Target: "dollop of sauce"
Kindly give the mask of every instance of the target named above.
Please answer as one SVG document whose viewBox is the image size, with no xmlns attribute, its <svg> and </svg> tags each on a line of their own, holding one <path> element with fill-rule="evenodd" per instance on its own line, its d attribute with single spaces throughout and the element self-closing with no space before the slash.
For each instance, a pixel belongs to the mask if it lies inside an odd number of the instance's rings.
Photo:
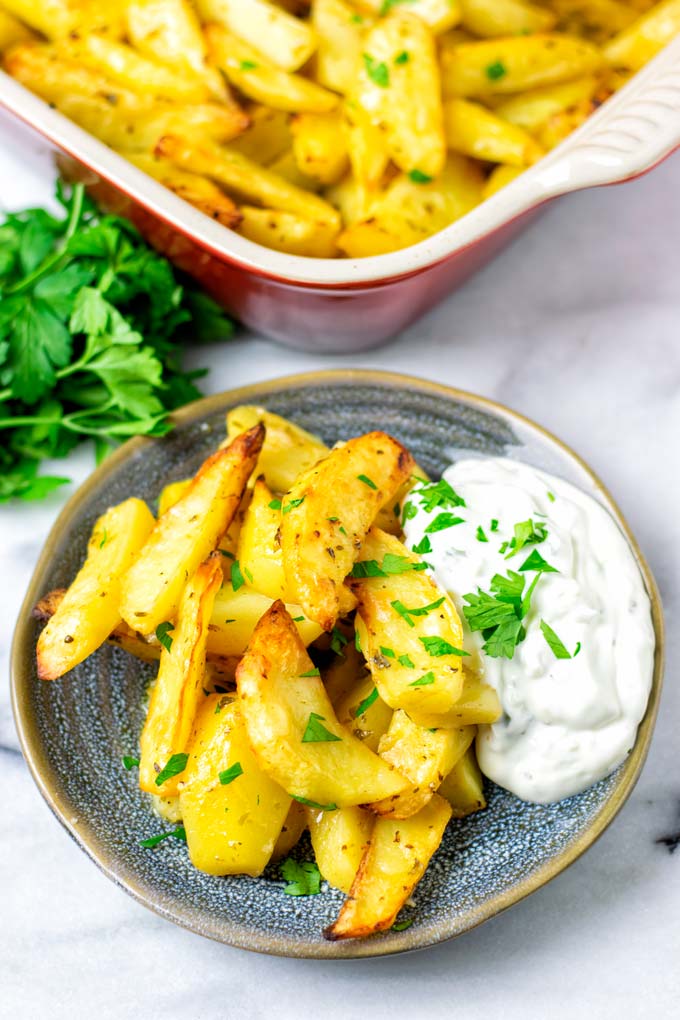
<svg viewBox="0 0 680 1020">
<path fill-rule="evenodd" d="M 422 498 L 419 485 L 409 494 L 404 530 L 409 547 L 432 547 L 421 553 L 437 583 L 452 595 L 464 624 L 466 665 L 497 690 L 504 714 L 494 725 L 480 727 L 477 743 L 478 762 L 485 775 L 522 799 L 540 803 L 554 802 L 580 792 L 612 772 L 632 750 L 638 725 L 646 709 L 653 674 L 654 638 L 649 598 L 632 551 L 612 516 L 595 500 L 567 482 L 522 463 L 504 458 L 473 458 L 457 461 L 442 476 L 463 502 L 454 507 Z M 554 570 L 540 571 L 523 624 L 527 635 L 516 645 L 512 658 L 494 657 L 483 650 L 485 634 L 471 631 L 464 614 L 465 594 L 490 591 L 493 576 L 517 572 L 534 550 Z M 437 530 L 433 523 L 443 511 L 458 522 Z M 516 524 L 523 535 L 532 530 L 534 540 L 517 548 Z M 537 573 L 527 569 L 525 591 Z"/>
</svg>

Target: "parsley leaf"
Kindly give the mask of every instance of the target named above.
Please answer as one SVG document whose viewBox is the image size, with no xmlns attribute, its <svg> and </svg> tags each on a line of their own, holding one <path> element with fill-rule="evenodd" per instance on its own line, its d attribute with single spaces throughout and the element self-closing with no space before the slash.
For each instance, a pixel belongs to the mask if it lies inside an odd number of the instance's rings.
<svg viewBox="0 0 680 1020">
<path fill-rule="evenodd" d="M 527 545 L 532 544 L 538 544 L 546 540 L 548 534 L 546 526 L 543 522 L 534 523 L 532 518 L 514 524 L 514 536 L 506 546 L 511 550 L 505 558 L 509 558 L 514 555 Z"/>
<path fill-rule="evenodd" d="M 185 769 L 189 759 L 189 755 L 185 753 L 175 753 L 170 758 L 163 769 L 159 772 L 155 779 L 155 785 L 160 786 L 166 781 L 182 773 Z"/>
<path fill-rule="evenodd" d="M 392 600 L 391 605 L 395 611 L 405 619 L 409 626 L 414 627 L 412 617 L 419 617 L 427 615 L 441 606 L 445 600 L 445 596 L 442 597 L 425 606 L 409 609 L 399 600 Z"/>
<path fill-rule="evenodd" d="M 287 883 L 283 890 L 286 895 L 297 896 L 317 895 L 320 891 L 321 876 L 317 865 L 312 862 L 298 862 L 291 858 L 287 858 L 281 865 L 281 873 L 283 878 Z"/>
<path fill-rule="evenodd" d="M 139 846 L 150 850 L 169 837 L 174 837 L 186 842 L 186 834 L 184 826 L 178 826 L 175 830 L 162 833 L 144 840 L 139 841 Z"/>
<path fill-rule="evenodd" d="M 488 543 L 489 540 L 485 533 L 483 528 L 481 526 L 477 526 L 476 535 L 477 540 L 484 543 Z"/>
<path fill-rule="evenodd" d="M 355 719 L 363 714 L 374 704 L 378 697 L 378 692 L 376 687 L 374 686 L 372 690 L 359 704 L 353 712 L 353 716 Z"/>
<path fill-rule="evenodd" d="M 364 67 L 369 78 L 378 86 L 382 88 L 389 88 L 390 76 L 389 68 L 385 62 L 376 60 L 371 54 L 363 53 L 363 59 Z"/>
<path fill-rule="evenodd" d="M 158 625 L 155 631 L 155 635 L 159 642 L 166 651 L 170 652 L 172 647 L 173 640 L 169 633 L 170 631 L 174 630 L 174 624 L 168 620 Z"/>
<path fill-rule="evenodd" d="M 507 69 L 501 60 L 497 60 L 486 67 L 486 74 L 490 81 L 494 81 L 504 77 L 507 72 Z"/>
<path fill-rule="evenodd" d="M 420 170 L 415 168 L 408 172 L 409 179 L 414 183 L 419 184 L 426 184 L 431 182 L 433 178 Z"/>
<path fill-rule="evenodd" d="M 237 778 L 242 775 L 244 771 L 240 762 L 236 762 L 226 769 L 219 772 L 219 781 L 221 785 L 228 785 Z"/>
<path fill-rule="evenodd" d="M 430 513 L 438 508 L 449 509 L 466 506 L 465 500 L 460 496 L 446 480 L 442 479 L 438 482 L 426 483 L 415 489 L 411 495 L 420 499 L 421 505 L 425 512 Z"/>
<path fill-rule="evenodd" d="M 419 562 L 415 562 L 407 557 L 392 553 L 386 553 L 381 564 L 376 560 L 359 561 L 354 564 L 350 576 L 355 578 L 382 577 L 426 569 L 425 565 Z"/>
<path fill-rule="evenodd" d="M 541 631 L 547 643 L 557 659 L 570 659 L 573 657 L 556 633 L 542 618 L 540 624 Z M 580 642 L 574 653 L 576 655 L 580 649 Z"/>
<path fill-rule="evenodd" d="M 139 766 L 140 762 L 139 758 L 126 755 L 122 757 L 122 763 L 124 768 L 128 771 L 135 767 Z"/>
<path fill-rule="evenodd" d="M 426 534 L 420 542 L 412 546 L 412 551 L 419 555 L 427 554 L 432 552 L 432 548 L 431 541 Z"/>
<path fill-rule="evenodd" d="M 233 591 L 236 592 L 247 583 L 241 570 L 240 565 L 238 560 L 234 560 L 231 566 L 230 577 Z"/>
<path fill-rule="evenodd" d="M 323 811 L 333 811 L 337 810 L 337 806 L 335 803 L 321 804 L 317 802 L 301 796 L 291 795 L 292 799 L 306 806 Z"/>
<path fill-rule="evenodd" d="M 301 679 L 302 678 L 311 678 L 320 676 L 320 671 L 318 667 L 313 667 L 313 668 L 299 675 Z"/>
<path fill-rule="evenodd" d="M 459 524 L 464 523 L 464 519 L 455 515 L 450 512 L 445 512 L 437 515 L 437 517 L 426 527 L 425 532 L 426 535 L 438 532 Z"/>
<path fill-rule="evenodd" d="M 559 572 L 556 568 L 550 565 L 535 548 L 518 569 L 522 572 L 533 571 L 537 571 L 545 573 L 552 572 Z"/>
<path fill-rule="evenodd" d="M 432 657 L 440 657 L 446 655 L 453 655 L 461 657 L 469 656 L 469 653 L 452 645 L 446 640 L 437 636 L 425 637 L 419 638 L 425 649 Z"/>
<path fill-rule="evenodd" d="M 324 717 L 311 711 L 302 740 L 303 743 L 310 742 L 327 742 L 340 741 L 341 738 L 332 733 L 323 725 Z"/>
<path fill-rule="evenodd" d="M 410 683 L 409 686 L 426 686 L 434 684 L 435 680 L 434 672 L 429 671 L 418 679 Z"/>
<path fill-rule="evenodd" d="M 291 510 L 298 507 L 304 503 L 305 497 L 303 497 L 292 499 L 287 502 L 285 506 L 283 506 L 282 511 L 283 515 L 286 515 L 291 512 Z"/>
<path fill-rule="evenodd" d="M 378 487 L 375 483 L 371 478 L 364 474 L 358 474 L 357 479 L 367 486 L 373 490 L 377 491 Z"/>
<path fill-rule="evenodd" d="M 403 667 L 408 668 L 416 668 L 412 660 L 408 654 L 403 654 L 398 657 L 398 661 Z"/>
</svg>

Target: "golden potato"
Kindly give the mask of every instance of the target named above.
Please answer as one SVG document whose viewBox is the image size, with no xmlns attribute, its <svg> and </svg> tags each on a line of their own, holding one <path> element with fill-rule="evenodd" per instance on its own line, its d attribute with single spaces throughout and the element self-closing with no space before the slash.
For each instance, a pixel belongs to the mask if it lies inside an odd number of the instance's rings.
<svg viewBox="0 0 680 1020">
<path fill-rule="evenodd" d="M 305 22 L 291 15 L 269 0 L 197 0 L 198 9 L 204 21 L 215 21 L 232 31 L 235 37 L 257 48 L 268 60 L 285 71 L 295 71 L 304 65 L 316 48 L 316 39 L 312 28 Z"/>
<path fill-rule="evenodd" d="M 521 0 L 460 0 L 463 26 L 475 35 L 481 37 L 509 36 L 548 31 L 554 27 L 557 19 L 553 11 Z"/>
<path fill-rule="evenodd" d="M 231 657 L 240 656 L 244 653 L 259 620 L 272 605 L 272 599 L 254 590 L 246 583 L 234 589 L 233 583 L 226 582 L 217 594 L 211 620 L 208 641 L 209 652 L 214 655 Z M 286 608 L 294 622 L 303 643 L 308 645 L 323 633 L 322 628 L 316 623 L 305 616 L 300 606 L 288 603 Z M 234 561 L 230 561 L 225 564 L 225 572 L 232 570 Z"/>
<path fill-rule="evenodd" d="M 388 796 L 405 788 L 407 781 L 390 766 L 367 748 L 339 723 L 319 675 L 308 656 L 291 619 L 281 602 L 276 602 L 258 623 L 247 650 L 237 670 L 237 685 L 249 738 L 262 767 L 290 794 L 327 808 L 352 806 L 377 799 L 374 791 L 381 790 L 379 797 Z"/>
<path fill-rule="evenodd" d="M 293 800 L 288 813 L 285 819 L 271 856 L 271 860 L 278 860 L 287 856 L 297 844 L 308 826 L 307 810 L 304 805 L 297 801 Z"/>
<path fill-rule="evenodd" d="M 377 753 L 381 739 L 388 730 L 394 712 L 380 697 L 371 674 L 366 668 L 362 658 L 363 671 L 334 704 L 339 721 L 345 726 L 372 751 Z"/>
<path fill-rule="evenodd" d="M 351 440 L 334 450 L 323 460 L 298 476 L 282 504 L 281 542 L 287 588 L 310 617 L 318 621 L 325 630 L 331 630 L 338 616 L 353 605 L 343 582 L 358 557 L 369 526 L 381 506 L 391 501 L 412 470 L 413 461 L 407 450 L 392 437 L 377 431 Z"/>
<path fill-rule="evenodd" d="M 447 101 L 444 108 L 444 118 L 447 144 L 453 150 L 481 160 L 522 167 L 530 165 L 542 157 L 544 151 L 534 138 L 522 128 L 509 122 L 481 105 L 467 100 L 454 98 Z"/>
<path fill-rule="evenodd" d="M 611 40 L 604 49 L 605 58 L 613 67 L 638 70 L 651 59 L 672 39 L 680 32 L 680 0 L 665 0 L 655 5 Z"/>
<path fill-rule="evenodd" d="M 155 523 L 153 516 L 141 500 L 131 498 L 108 510 L 96 523 L 89 541 L 86 560 L 72 583 L 54 608 L 54 612 L 38 639 L 36 652 L 38 676 L 46 680 L 56 679 L 82 661 L 103 643 L 121 622 L 119 606 L 122 580 L 151 533 Z"/>
<path fill-rule="evenodd" d="M 274 209 L 265 209 L 249 206 L 242 206 L 240 210 L 240 219 L 237 229 L 243 236 L 256 243 L 264 245 L 275 250 L 305 257 L 331 258 L 338 254 L 336 241 L 339 231 L 337 225 L 315 222 L 292 213 Z M 281 165 L 276 163 L 276 172 L 281 173 Z"/>
<path fill-rule="evenodd" d="M 307 808 L 308 825 L 316 863 L 323 878 L 331 885 L 348 895 L 359 868 L 372 832 L 375 820 L 371 814 L 359 807 L 346 807 L 331 811 L 323 811 Z"/>
<path fill-rule="evenodd" d="M 271 599 L 287 599 L 287 593 L 280 539 L 281 513 L 281 500 L 274 497 L 262 476 L 255 483 L 250 503 L 239 534 L 237 558 L 242 572 L 248 577 L 252 588 Z"/>
<path fill-rule="evenodd" d="M 445 778 L 439 788 L 439 794 L 448 801 L 452 809 L 452 817 L 461 818 L 486 807 L 486 801 L 483 789 L 483 778 L 477 762 L 474 747 L 470 747 Z"/>
<path fill-rule="evenodd" d="M 502 711 L 498 695 L 493 688 L 465 674 L 461 696 L 446 713 L 438 713 L 416 709 L 408 711 L 414 722 L 423 727 L 441 727 L 457 729 L 463 726 L 490 724 L 500 718 Z"/>
</svg>

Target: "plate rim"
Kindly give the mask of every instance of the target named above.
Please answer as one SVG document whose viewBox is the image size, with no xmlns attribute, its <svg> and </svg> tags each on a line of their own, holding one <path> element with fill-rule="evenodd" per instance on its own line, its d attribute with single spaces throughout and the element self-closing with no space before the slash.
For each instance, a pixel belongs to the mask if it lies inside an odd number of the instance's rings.
<svg viewBox="0 0 680 1020">
<path fill-rule="evenodd" d="M 382 956 L 432 947 L 464 934 L 535 892 L 569 867 L 604 833 L 628 799 L 640 775 L 649 750 L 660 701 L 665 663 L 665 639 L 662 603 L 654 576 L 621 510 L 595 471 L 569 446 L 534 420 L 491 398 L 408 374 L 372 369 L 345 369 L 340 368 L 297 373 L 243 385 L 198 399 L 171 413 L 173 423 L 184 426 L 239 403 L 261 403 L 278 392 L 294 388 L 320 388 L 325 384 L 344 385 L 364 384 L 392 390 L 409 389 L 461 403 L 525 426 L 562 450 L 585 474 L 622 531 L 639 567 L 650 600 L 655 641 L 653 679 L 646 711 L 638 727 L 635 745 L 622 765 L 618 782 L 585 831 L 574 841 L 524 879 L 481 903 L 469 913 L 466 925 L 459 929 L 439 919 L 434 937 L 417 938 L 418 932 L 408 929 L 389 943 L 382 939 L 323 944 L 299 942 L 265 932 L 245 933 L 237 927 L 230 931 L 228 918 L 220 931 L 202 928 L 188 910 L 174 911 L 150 898 L 146 886 L 121 873 L 115 854 L 98 845 L 89 830 L 72 817 L 67 798 L 61 796 L 44 756 L 35 719 L 31 717 L 28 695 L 31 681 L 28 664 L 34 655 L 31 611 L 42 590 L 42 577 L 50 565 L 52 551 L 80 507 L 120 464 L 140 454 L 147 446 L 161 442 L 163 437 L 135 437 L 125 442 L 85 479 L 64 505 L 53 524 L 36 563 L 16 621 L 10 655 L 10 687 L 12 711 L 22 753 L 32 778 L 49 808 L 76 843 L 108 878 L 148 909 L 183 928 L 223 944 L 268 955 L 314 959 L 352 959 Z"/>
</svg>

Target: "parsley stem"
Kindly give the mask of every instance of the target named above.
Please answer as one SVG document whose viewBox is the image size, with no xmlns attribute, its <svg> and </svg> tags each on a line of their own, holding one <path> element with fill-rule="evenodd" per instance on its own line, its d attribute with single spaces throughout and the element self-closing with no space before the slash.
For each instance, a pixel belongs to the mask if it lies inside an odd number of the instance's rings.
<svg viewBox="0 0 680 1020">
<path fill-rule="evenodd" d="M 19 294 L 31 288 L 37 280 L 56 267 L 66 255 L 66 248 L 70 239 L 78 229 L 82 215 L 85 193 L 84 184 L 78 183 L 73 188 L 71 210 L 64 234 L 61 246 L 44 260 L 33 272 L 5 292 L 6 296 Z"/>
</svg>

